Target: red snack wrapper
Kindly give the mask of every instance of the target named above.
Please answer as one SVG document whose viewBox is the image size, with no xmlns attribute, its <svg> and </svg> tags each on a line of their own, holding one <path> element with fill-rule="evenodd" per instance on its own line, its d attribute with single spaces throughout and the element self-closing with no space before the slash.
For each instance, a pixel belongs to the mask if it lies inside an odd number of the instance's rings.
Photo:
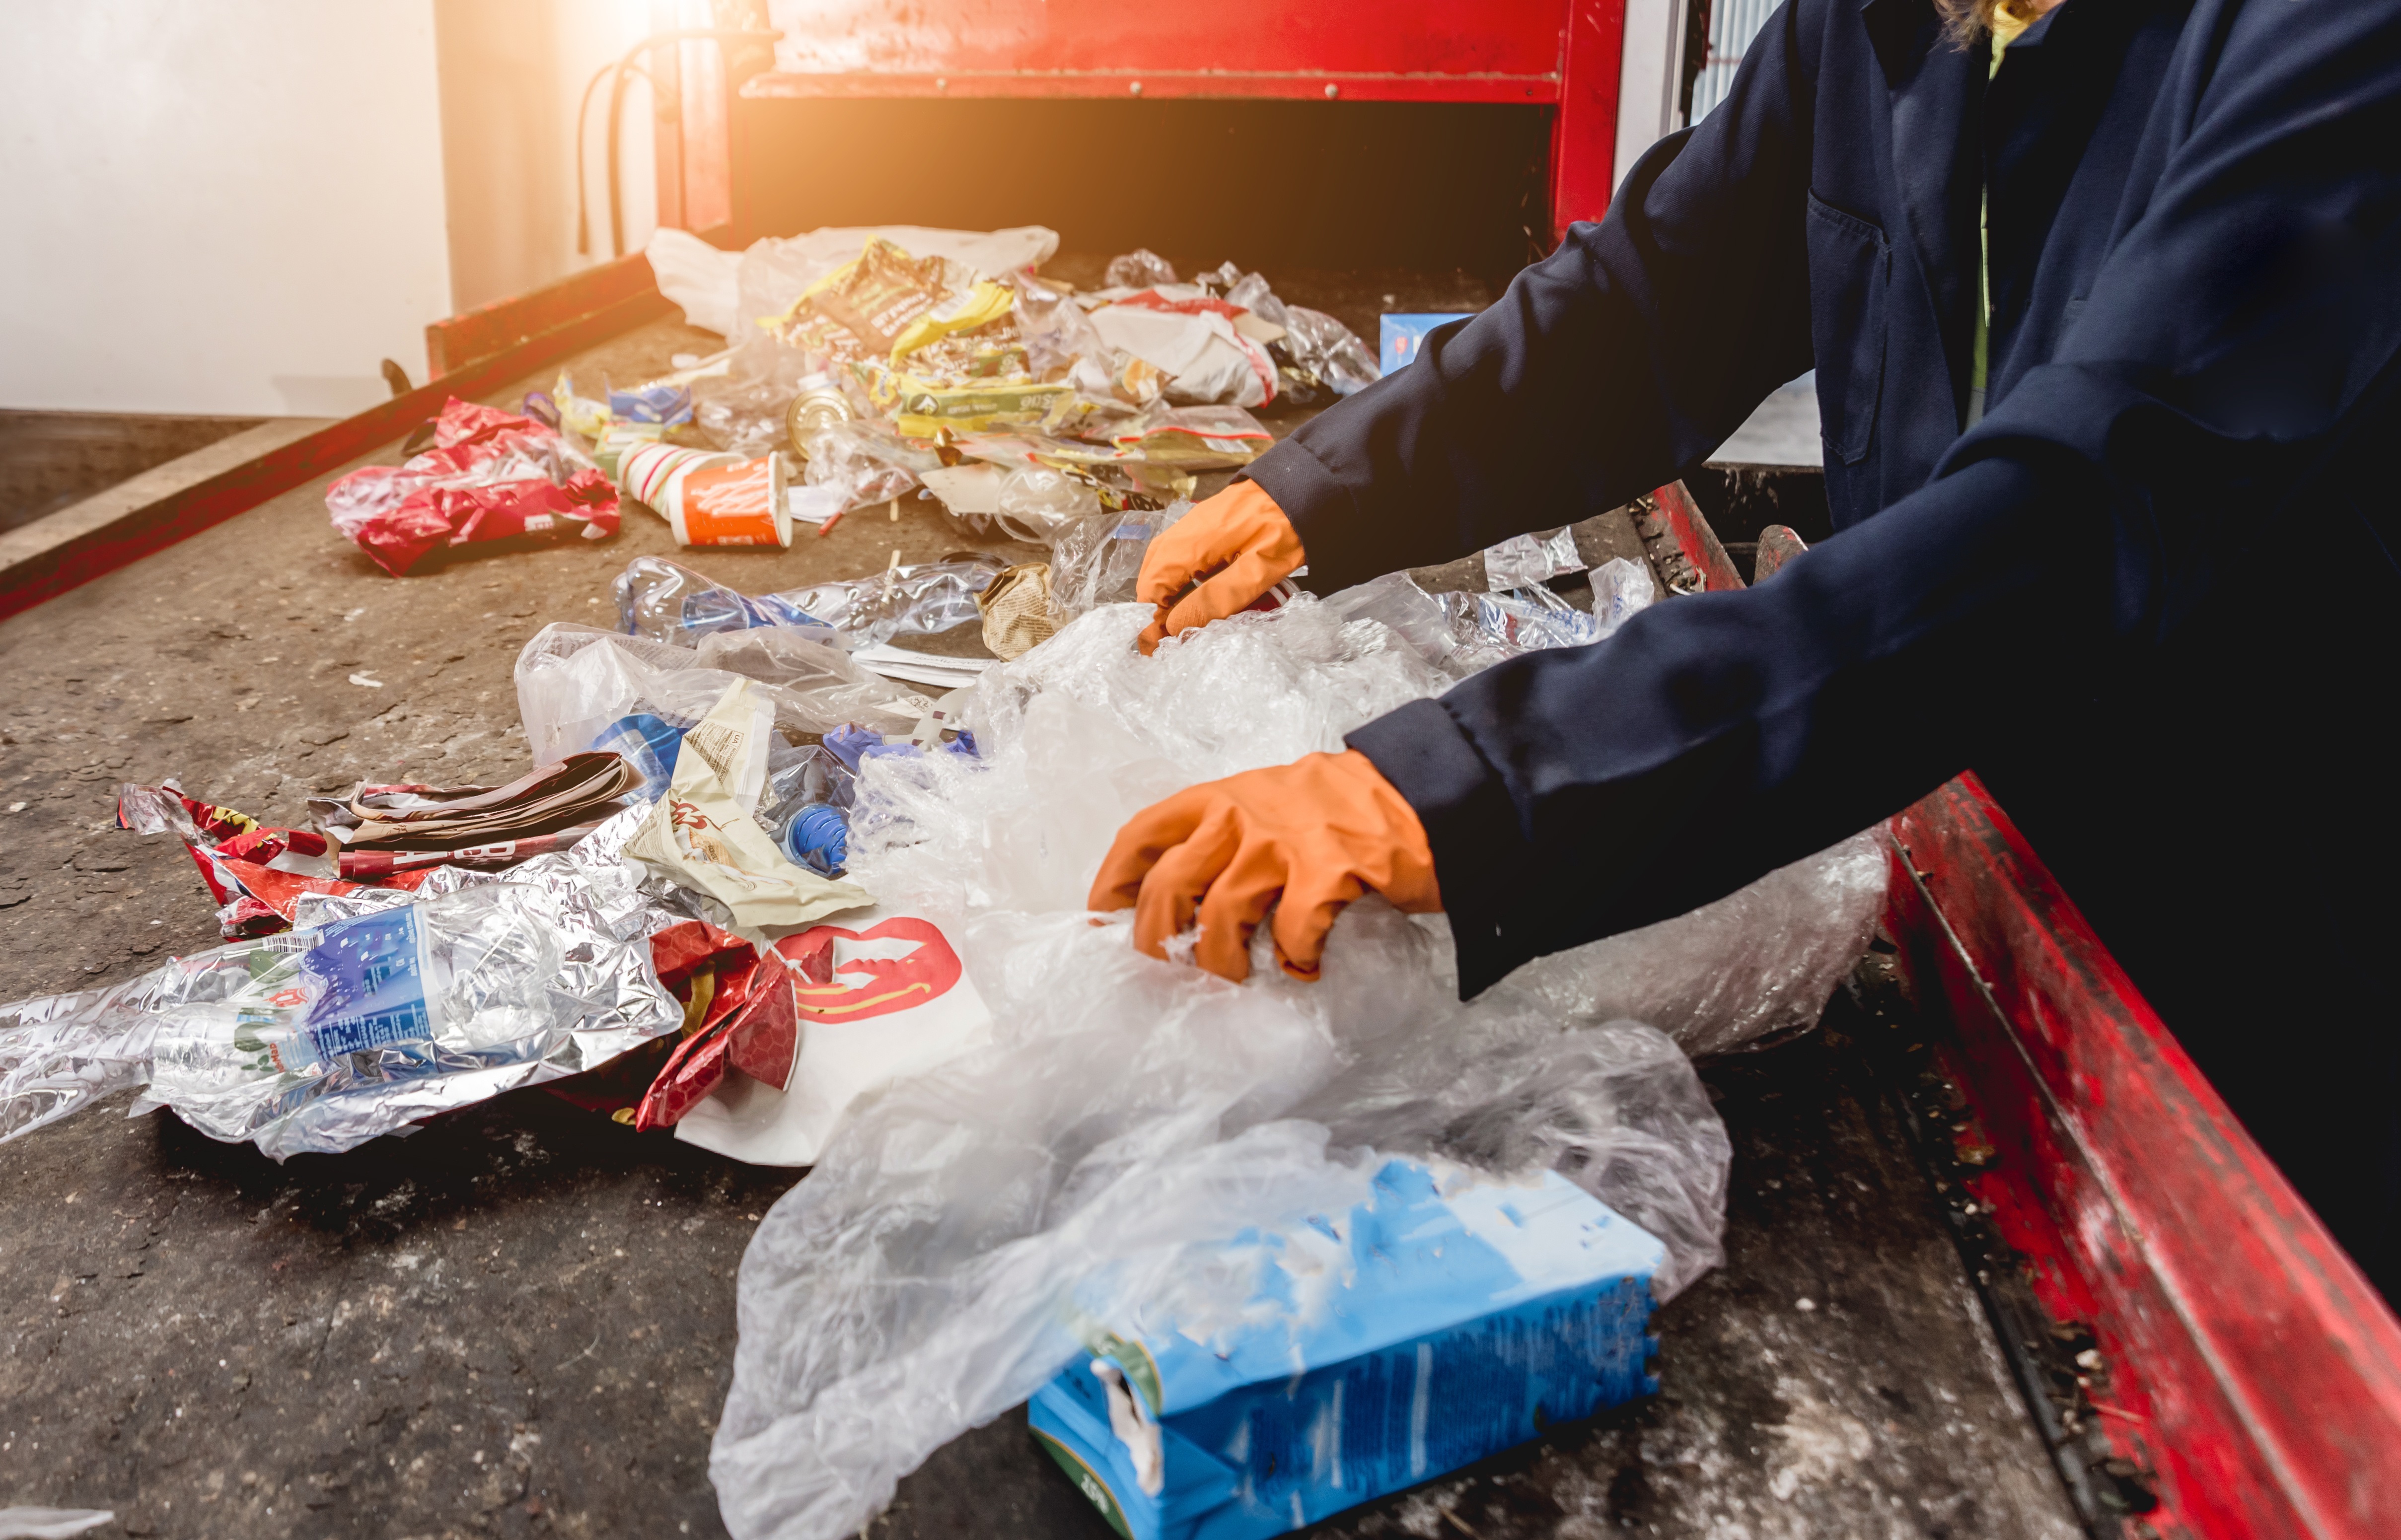
<svg viewBox="0 0 2401 1540">
<path fill-rule="evenodd" d="M 597 466 L 568 440 L 540 421 L 451 399 L 437 420 L 434 445 L 398 467 L 368 467 L 338 480 L 327 491 L 327 510 L 336 528 L 391 574 L 401 577 L 435 549 L 521 538 L 547 540 L 608 538 L 620 526 L 617 491 Z"/>
</svg>

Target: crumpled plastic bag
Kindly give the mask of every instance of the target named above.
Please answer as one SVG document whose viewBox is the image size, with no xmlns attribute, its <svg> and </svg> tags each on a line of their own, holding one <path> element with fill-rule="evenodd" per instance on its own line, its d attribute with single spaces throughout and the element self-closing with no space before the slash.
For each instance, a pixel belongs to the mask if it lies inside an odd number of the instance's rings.
<svg viewBox="0 0 2401 1540">
<path fill-rule="evenodd" d="M 1860 950 L 1881 905 L 1883 863 L 1862 836 L 1694 915 L 1539 961 L 1462 1005 L 1443 918 L 1402 916 L 1373 897 L 1344 912 L 1315 986 L 1288 981 L 1265 961 L 1243 987 L 1132 951 L 1127 917 L 1091 917 L 1081 907 L 1096 865 L 1126 815 L 1187 784 L 1338 746 L 1344 730 L 1451 682 L 1395 630 L 1305 597 L 1171 641 L 1145 660 L 1132 647 L 1151 611 L 1131 604 L 1094 610 L 1018 661 L 988 670 L 966 717 L 981 753 L 885 757 L 862 762 L 849 868 L 885 902 L 940 920 L 994 1014 L 994 1044 L 865 1101 L 761 1227 L 740 1270 L 740 1347 L 710 1468 L 734 1534 L 829 1540 L 858 1529 L 928 1451 L 1024 1398 L 1077 1352 L 1069 1306 L 1099 1278 L 1129 1305 L 1186 1267 L 1193 1245 L 1321 1211 L 1359 1190 L 1387 1155 L 1438 1155 L 1503 1175 L 1554 1166 L 1664 1242 L 1663 1298 L 1718 1261 L 1730 1145 L 1683 1054 L 1661 1029 L 1624 1018 L 1640 1011 L 1694 1043 L 1736 1042 L 1810 1021 Z"/>
<path fill-rule="evenodd" d="M 1543 536 L 1520 533 L 1484 551 L 1488 590 L 1496 592 L 1525 588 L 1587 569 L 1576 543 L 1571 525 Z"/>
<path fill-rule="evenodd" d="M 543 761 L 612 743 L 627 717 L 648 715 L 679 731 L 697 724 L 738 677 L 753 681 L 774 709 L 776 725 L 789 735 L 828 732 L 848 722 L 904 734 L 931 709 L 926 697 L 859 668 L 844 650 L 805 633 L 775 626 L 700 635 L 694 647 L 683 647 L 559 621 L 538 632 L 520 651 L 514 673 L 520 713 L 534 757 Z"/>
<path fill-rule="evenodd" d="M 1380 361 L 1365 342 L 1331 315 L 1306 307 L 1288 305 L 1274 294 L 1263 276 L 1254 273 L 1235 278 L 1226 288 L 1225 298 L 1286 333 L 1269 350 L 1284 355 L 1277 361 L 1287 375 L 1298 375 L 1300 384 L 1320 386 L 1344 397 L 1381 378 Z"/>
<path fill-rule="evenodd" d="M 337 530 L 393 576 L 404 576 L 434 549 L 526 537 L 543 541 L 612 537 L 619 527 L 618 493 L 608 478 L 572 442 L 538 421 L 452 398 L 437 417 L 434 444 L 399 467 L 369 466 L 332 483 L 326 493 L 327 512 Z"/>
<path fill-rule="evenodd" d="M 657 981 L 647 936 L 674 918 L 652 906 L 619 852 L 644 811 L 628 809 L 568 852 L 537 857 L 504 874 L 443 867 L 414 894 L 381 889 L 316 896 L 295 930 L 173 960 L 140 977 L 101 989 L 0 1004 L 0 1139 L 17 1137 L 130 1085 L 145 1087 L 133 1111 L 166 1106 L 212 1138 L 252 1141 L 269 1157 L 343 1151 L 425 1118 L 516 1088 L 585 1071 L 681 1025 L 682 1008 Z"/>
<path fill-rule="evenodd" d="M 935 450 L 904 437 L 886 423 L 868 418 L 855 418 L 828 424 L 812 436 L 805 447 L 809 456 L 803 471 L 805 484 L 839 496 L 841 511 L 882 504 L 919 490 L 924 474 L 940 467 L 940 459 Z"/>
<path fill-rule="evenodd" d="M 625 843 L 624 855 L 698 900 L 704 919 L 757 942 L 768 927 L 789 927 L 872 902 L 869 893 L 854 883 L 833 880 L 790 861 L 752 816 L 758 799 L 754 791 L 747 805 L 734 787 L 764 783 L 769 741 L 774 735 L 774 706 L 753 682 L 737 677 L 683 742 L 668 794 L 651 807 L 644 821 Z"/>
<path fill-rule="evenodd" d="M 683 309 L 686 324 L 731 338 L 735 331 L 741 254 L 721 251 L 689 232 L 665 225 L 655 229 L 643 249 L 661 294 Z"/>
<path fill-rule="evenodd" d="M 1164 376 L 1164 394 L 1169 401 L 1193 403 L 1228 402 L 1243 407 L 1260 406 L 1276 396 L 1276 369 L 1261 347 L 1240 334 L 1226 315 L 1209 309 L 1184 310 L 1127 302 L 1105 306 L 1089 314 L 1094 331 L 1110 348 L 1143 360 Z"/>
</svg>

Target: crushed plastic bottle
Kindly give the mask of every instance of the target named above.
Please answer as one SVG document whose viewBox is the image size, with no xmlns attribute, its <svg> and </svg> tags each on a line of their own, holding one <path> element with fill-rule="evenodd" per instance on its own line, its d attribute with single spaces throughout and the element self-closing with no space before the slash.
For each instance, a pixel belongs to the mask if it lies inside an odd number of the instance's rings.
<svg viewBox="0 0 2401 1540">
<path fill-rule="evenodd" d="M 16 1138 L 121 1088 L 144 1086 L 135 1112 L 163 1106 L 214 1139 L 253 1142 L 268 1156 L 340 1152 L 432 1115 L 514 1088 L 589 1070 L 680 1025 L 683 1011 L 650 966 L 647 935 L 668 917 L 648 906 L 616 852 L 645 810 L 629 810 L 566 855 L 544 856 L 503 875 L 446 867 L 416 894 L 373 890 L 322 902 L 301 928 L 172 961 L 144 976 L 107 988 L 0 1005 L 0 1138 Z"/>
<path fill-rule="evenodd" d="M 970 559 L 903 565 L 871 577 L 826 582 L 803 589 L 756 596 L 746 595 L 678 563 L 652 556 L 636 557 L 614 583 L 621 627 L 626 634 L 689 647 L 708 634 L 762 627 L 796 628 L 853 650 L 888 643 L 896 634 L 938 633 L 980 619 L 975 598 L 1008 565 L 999 558 L 978 555 Z"/>
</svg>

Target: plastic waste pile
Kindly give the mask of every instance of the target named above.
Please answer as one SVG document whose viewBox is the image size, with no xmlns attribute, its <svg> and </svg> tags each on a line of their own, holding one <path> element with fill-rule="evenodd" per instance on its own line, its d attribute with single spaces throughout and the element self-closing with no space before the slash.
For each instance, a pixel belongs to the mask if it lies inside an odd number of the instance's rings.
<svg viewBox="0 0 2401 1540">
<path fill-rule="evenodd" d="M 1140 659 L 1130 645 L 1150 612 L 1133 605 L 1095 609 L 1022 659 L 989 671 L 965 715 L 979 753 L 870 760 L 858 777 L 849 872 L 882 901 L 930 917 L 952 937 L 991 1013 L 990 1043 L 861 1104 L 761 1228 L 740 1278 L 743 1339 L 711 1470 L 734 1533 L 840 1536 L 862 1523 L 925 1454 L 1096 1356 L 1089 1324 L 1159 1318 L 1261 1324 L 1258 1269 L 1205 1266 L 1205 1257 L 1241 1234 L 1299 1227 L 1369 1201 L 1375 1174 L 1391 1159 L 1442 1160 L 1521 1183 L 1554 1169 L 1660 1245 L 1649 1295 L 1666 1299 L 1717 1260 L 1728 1147 L 1682 1050 L 1722 1049 L 1811 1021 L 1864 944 L 1882 902 L 1884 858 L 1857 838 L 1685 918 L 1537 961 L 1469 1004 L 1460 1003 L 1440 918 L 1405 918 L 1371 898 L 1345 913 L 1317 985 L 1292 984 L 1265 961 L 1244 987 L 1132 953 L 1121 919 L 1097 924 L 1081 907 L 1091 874 L 1124 816 L 1187 784 L 1336 746 L 1344 729 L 1447 685 L 1460 662 L 1447 609 L 1405 579 L 1219 623 Z M 1381 607 L 1425 639 L 1369 615 Z"/>
<path fill-rule="evenodd" d="M 106 988 L 0 1004 L 0 1139 L 21 1136 L 117 1091 L 272 1155 L 336 1151 L 536 1084 L 599 1115 L 753 1163 L 815 1167 L 762 1221 L 739 1275 L 742 1341 L 710 1469 L 734 1534 L 836 1537 L 857 1532 L 940 1444 L 1018 1404 L 1115 1523 L 1151 1533 L 1276 1533 L 1646 1390 L 1649 1313 L 1719 1261 L 1730 1146 L 1690 1062 L 1814 1024 L 1882 910 L 1886 859 L 1860 836 L 1679 919 L 1537 961 L 1463 1003 L 1443 916 L 1404 916 L 1372 896 L 1344 912 L 1313 986 L 1262 962 L 1243 986 L 1132 950 L 1130 918 L 1086 912 L 1091 875 L 1128 817 L 1189 784 L 1339 747 L 1347 730 L 1527 650 L 1599 642 L 1658 597 L 1647 566 L 1618 558 L 1590 569 L 1589 611 L 1549 586 L 1588 567 L 1570 529 L 1518 537 L 1485 553 L 1485 591 L 1433 594 L 1401 573 L 1322 599 L 1297 593 L 1140 654 L 1152 606 L 1131 602 L 1145 551 L 1186 511 L 1197 471 L 1244 465 L 1271 441 L 1246 408 L 1359 389 L 1378 368 L 1357 337 L 1228 265 L 1188 284 L 1148 252 L 1118 258 L 1091 293 L 1037 276 L 1049 232 L 822 231 L 731 257 L 664 234 L 652 253 L 669 294 L 742 334 L 726 352 L 664 378 L 586 394 L 565 375 L 517 416 L 452 402 L 423 455 L 344 478 L 327 495 L 337 525 L 395 576 L 447 545 L 607 534 L 621 496 L 666 520 L 682 546 L 789 545 L 795 530 L 922 490 L 967 525 L 1045 545 L 1050 560 L 1015 565 L 978 552 L 765 594 L 645 555 L 615 581 L 619 631 L 556 622 L 526 641 L 514 677 L 531 769 L 500 787 L 364 783 L 281 828 L 163 784 L 119 789 L 119 825 L 182 840 L 210 890 L 226 944 Z M 1338 1422 L 1350 1384 L 1418 1398 L 1471 1380 L 1475 1429 L 1440 1446 L 1362 1426 L 1348 1463 L 1289 1433 L 1299 1400 Z M 894 645 L 974 623 L 992 657 L 960 660 Z"/>
<path fill-rule="evenodd" d="M 1006 515 L 1058 517 L 1151 510 L 1191 493 L 1195 471 L 1245 465 L 1272 441 L 1248 409 L 1278 401 L 1309 406 L 1357 389 L 1379 377 L 1374 354 L 1330 315 L 1281 301 L 1262 276 L 1227 265 L 1185 282 L 1157 255 L 1140 251 L 1110 263 L 1104 286 L 1086 293 L 1037 271 L 1057 238 L 1039 228 L 983 233 L 893 228 L 824 231 L 722 254 L 679 232 L 661 231 L 651 252 L 662 289 L 701 321 L 733 324 L 727 349 L 661 378 L 586 395 L 569 375 L 526 401 L 529 417 L 570 438 L 624 496 L 665 519 L 683 546 L 789 545 L 795 522 L 828 530 L 846 512 L 925 493 L 979 527 Z"/>
<path fill-rule="evenodd" d="M 957 573 L 906 574 L 912 593 L 747 596 L 667 562 L 638 562 L 619 589 L 630 634 L 555 623 L 528 641 L 515 677 L 534 770 L 503 788 L 370 784 L 316 806 L 316 829 L 277 829 L 165 786 L 123 788 L 121 823 L 182 838 L 219 900 L 230 944 L 109 988 L 0 1005 L 0 1138 L 21 1134 L 128 1086 L 220 1139 L 249 1139 L 271 1154 L 337 1151 L 508 1090 L 540 1083 L 593 1111 L 748 1161 L 816 1167 L 763 1221 L 740 1276 L 742 1344 L 711 1469 L 735 1533 L 841 1536 L 859 1527 L 924 1456 L 955 1434 L 1034 1396 L 1112 1465 L 1116 1501 L 1157 1508 L 1169 1476 L 1267 1526 L 1260 1492 L 1190 1453 L 1193 1400 L 1112 1401 L 1102 1347 L 1144 1332 L 1310 1356 L 1331 1377 L 1371 1371 L 1315 1342 L 1289 1283 L 1316 1245 L 1365 1246 L 1398 1172 L 1427 1172 L 1448 1225 L 1550 1192 L 1555 1222 L 1623 1236 L 1608 1267 L 1568 1275 L 1513 1262 L 1459 1293 L 1468 1245 L 1376 1309 L 1425 1324 L 1473 1363 L 1489 1316 L 1552 1295 L 1636 1344 L 1648 1312 L 1718 1260 L 1729 1146 L 1687 1059 L 1809 1024 L 1862 947 L 1882 902 L 1884 858 L 1860 838 L 1690 915 L 1535 962 L 1462 1004 L 1440 917 L 1403 917 L 1371 897 L 1345 913 L 1314 987 L 1263 965 L 1248 986 L 1134 953 L 1126 920 L 1083 910 L 1091 873 L 1126 816 L 1188 784 L 1336 746 L 1347 729 L 1509 655 L 1604 635 L 1653 597 L 1646 569 L 1616 562 L 1594 574 L 1597 616 L 1572 609 L 1544 586 L 1435 597 L 1403 575 L 1241 616 L 1138 654 L 1148 606 L 1101 603 L 967 688 L 935 700 L 864 670 L 844 644 L 961 604 Z M 1490 1430 L 1504 1442 L 1544 1393 L 1538 1379 L 1498 1389 Z M 1293 1465 L 1286 1482 L 1311 1514 L 1365 1495 Z M 1593 1394 L 1637 1395 L 1648 1384 L 1633 1348 Z M 1373 1373 L 1435 1373 L 1426 1357 Z"/>
</svg>

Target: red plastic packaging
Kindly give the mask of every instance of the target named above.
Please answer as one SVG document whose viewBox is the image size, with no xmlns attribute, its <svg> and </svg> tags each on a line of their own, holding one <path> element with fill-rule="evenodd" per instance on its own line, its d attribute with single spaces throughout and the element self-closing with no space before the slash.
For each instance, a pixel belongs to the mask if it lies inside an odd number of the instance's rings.
<svg viewBox="0 0 2401 1540">
<path fill-rule="evenodd" d="M 572 538 L 597 539 L 616 534 L 620 518 L 617 490 L 605 475 L 568 439 L 536 420 L 452 398 L 436 420 L 434 445 L 398 467 L 370 466 L 333 483 L 325 497 L 334 525 L 391 574 L 401 577 L 436 549 L 519 538 L 548 542 Z"/>
</svg>

